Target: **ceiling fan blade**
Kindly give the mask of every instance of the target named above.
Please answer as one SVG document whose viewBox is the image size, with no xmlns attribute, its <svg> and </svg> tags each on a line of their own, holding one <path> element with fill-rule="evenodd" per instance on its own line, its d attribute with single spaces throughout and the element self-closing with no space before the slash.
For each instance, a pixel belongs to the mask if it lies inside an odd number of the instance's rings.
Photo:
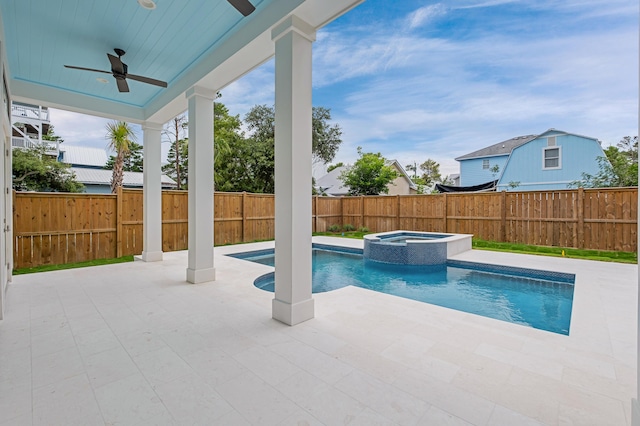
<svg viewBox="0 0 640 426">
<path fill-rule="evenodd" d="M 245 16 L 245 17 L 250 15 L 255 9 L 255 7 L 247 0 L 226 0 L 243 15 Z"/>
<path fill-rule="evenodd" d="M 87 71 L 98 72 L 108 74 L 113 74 L 109 71 L 107 71 L 89 68 L 81 67 L 74 66 L 64 65 L 64 67 L 72 69 L 84 70 Z"/>
<path fill-rule="evenodd" d="M 126 74 L 125 67 L 123 63 L 119 57 L 107 53 L 107 55 L 111 64 L 112 70 L 112 72 L 118 74 L 122 74 L 122 75 Z"/>
<path fill-rule="evenodd" d="M 167 87 L 167 83 L 166 82 L 151 78 L 132 74 L 127 74 L 127 78 L 141 82 L 158 86 L 166 88 Z"/>
<path fill-rule="evenodd" d="M 129 89 L 128 84 L 124 78 L 120 78 L 116 77 L 117 86 L 120 93 L 121 92 L 129 92 Z"/>
</svg>

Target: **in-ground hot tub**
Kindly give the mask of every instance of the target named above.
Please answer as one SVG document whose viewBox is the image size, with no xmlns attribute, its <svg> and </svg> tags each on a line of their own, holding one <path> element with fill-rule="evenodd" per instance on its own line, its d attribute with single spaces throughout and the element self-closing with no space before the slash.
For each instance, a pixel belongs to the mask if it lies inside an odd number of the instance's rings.
<svg viewBox="0 0 640 426">
<path fill-rule="evenodd" d="M 385 263 L 413 265 L 446 265 L 447 258 L 471 249 L 471 243 L 472 235 L 466 234 L 450 234 L 430 232 L 400 231 L 364 235 L 364 259 Z"/>
</svg>

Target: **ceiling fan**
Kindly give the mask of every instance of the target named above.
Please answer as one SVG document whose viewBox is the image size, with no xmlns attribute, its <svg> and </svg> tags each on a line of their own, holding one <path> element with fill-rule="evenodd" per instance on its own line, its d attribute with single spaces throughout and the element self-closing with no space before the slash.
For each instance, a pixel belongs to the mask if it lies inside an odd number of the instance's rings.
<svg viewBox="0 0 640 426">
<path fill-rule="evenodd" d="M 66 65 L 63 66 L 67 68 L 83 70 L 108 74 L 112 74 L 116 81 L 119 92 L 129 92 L 128 84 L 126 80 L 127 78 L 133 80 L 166 88 L 168 83 L 151 78 L 128 73 L 128 66 L 121 61 L 121 57 L 125 55 L 125 51 L 120 48 L 113 49 L 118 56 L 107 53 L 108 58 L 111 64 L 111 71 L 107 71 L 89 68 Z"/>
<path fill-rule="evenodd" d="M 240 13 L 246 17 L 247 16 L 251 14 L 255 9 L 255 7 L 247 0 L 227 0 L 233 7 L 237 9 Z"/>
</svg>

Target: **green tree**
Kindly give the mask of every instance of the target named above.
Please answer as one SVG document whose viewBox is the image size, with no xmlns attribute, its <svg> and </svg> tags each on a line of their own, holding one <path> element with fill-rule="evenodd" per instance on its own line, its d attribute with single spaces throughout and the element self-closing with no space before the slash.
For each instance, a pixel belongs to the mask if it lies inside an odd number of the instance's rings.
<svg viewBox="0 0 640 426">
<path fill-rule="evenodd" d="M 188 139 L 184 138 L 177 141 L 178 152 L 176 152 L 176 144 L 172 143 L 167 155 L 167 164 L 163 165 L 162 168 L 163 173 L 172 178 L 177 183 L 177 189 L 181 189 L 183 190 L 188 189 Z M 178 173 L 180 173 L 180 177 L 178 177 Z"/>
<path fill-rule="evenodd" d="M 131 141 L 129 148 L 129 151 L 124 154 L 123 171 L 136 172 L 143 172 L 143 146 L 135 142 Z M 116 156 L 110 156 L 104 168 L 108 170 L 113 170 L 116 160 Z"/>
<path fill-rule="evenodd" d="M 84 186 L 76 180 L 75 174 L 71 170 L 69 165 L 57 161 L 55 157 L 46 154 L 48 148 L 44 143 L 31 148 L 25 149 L 17 149 L 13 151 L 12 167 L 13 183 L 13 189 L 20 191 L 55 192 L 83 192 Z"/>
<path fill-rule="evenodd" d="M 186 163 L 188 147 L 186 136 L 188 124 L 186 114 L 175 117 L 166 124 L 162 132 L 163 136 L 167 142 L 172 143 L 168 155 L 168 164 L 164 165 L 162 169 L 164 173 L 176 181 L 178 189 L 186 189 L 186 176 L 187 170 Z"/>
<path fill-rule="evenodd" d="M 114 121 L 106 125 L 107 133 L 106 137 L 109 141 L 109 148 L 110 148 L 117 152 L 113 168 L 111 187 L 112 194 L 116 192 L 118 187 L 121 187 L 123 183 L 123 176 L 124 160 L 125 154 L 130 151 L 131 144 L 135 139 L 135 134 L 128 123 L 121 121 Z"/>
<path fill-rule="evenodd" d="M 326 170 L 327 172 L 328 173 L 340 167 L 343 167 L 344 165 L 344 163 L 342 162 L 338 162 L 338 163 L 331 165 L 328 166 Z"/>
<path fill-rule="evenodd" d="M 312 145 L 313 159 L 314 163 L 319 163 L 326 164 L 333 160 L 342 142 L 341 137 L 342 131 L 339 125 L 330 125 L 331 117 L 330 109 L 322 107 L 313 107 L 312 112 Z"/>
<path fill-rule="evenodd" d="M 440 172 L 440 165 L 434 160 L 429 158 L 419 166 L 420 170 L 423 172 L 421 176 L 424 186 L 432 186 L 436 183 L 441 183 L 442 179 Z"/>
<path fill-rule="evenodd" d="M 351 166 L 341 173 L 339 178 L 348 189 L 350 195 L 377 195 L 381 193 L 388 193 L 388 185 L 399 176 L 394 168 L 386 164 L 386 159 L 379 153 L 363 153 L 361 147 L 358 147 L 358 154 L 360 158 Z"/>
<path fill-rule="evenodd" d="M 569 183 L 569 187 L 585 187 L 589 188 L 606 187 L 629 187 L 638 185 L 638 137 L 625 136 L 616 146 L 610 146 L 604 149 L 605 157 L 599 156 L 597 159 L 599 170 L 594 176 L 588 173 L 582 173 L 582 179 Z"/>
<path fill-rule="evenodd" d="M 233 130 L 227 139 L 221 139 L 228 142 L 229 148 L 226 153 L 220 147 L 221 157 L 216 159 L 216 188 L 223 191 L 243 191 L 263 193 L 273 193 L 275 188 L 274 172 L 275 160 L 274 146 L 275 134 L 275 112 L 273 107 L 265 105 L 256 105 L 244 116 L 244 123 L 248 131 L 249 136 L 245 138 L 239 131 L 241 123 L 237 117 L 227 116 L 229 120 L 229 128 Z M 313 161 L 327 163 L 333 159 L 341 142 L 341 131 L 338 125 L 329 125 L 330 115 L 330 110 L 320 107 L 314 107 L 312 119 L 312 143 Z M 220 127 L 216 122 L 215 128 Z"/>
</svg>

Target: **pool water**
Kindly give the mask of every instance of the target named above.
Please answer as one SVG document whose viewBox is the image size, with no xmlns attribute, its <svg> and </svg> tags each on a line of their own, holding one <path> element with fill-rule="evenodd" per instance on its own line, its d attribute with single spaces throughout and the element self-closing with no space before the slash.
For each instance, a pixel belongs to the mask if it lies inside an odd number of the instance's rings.
<svg viewBox="0 0 640 426">
<path fill-rule="evenodd" d="M 559 280 L 543 279 L 535 275 L 545 276 L 544 271 L 519 270 L 515 268 L 506 268 L 508 273 L 491 272 L 491 267 L 485 268 L 480 264 L 468 264 L 464 262 L 450 262 L 446 265 L 435 267 L 395 265 L 364 261 L 360 254 L 313 249 L 313 293 L 329 291 L 351 285 L 483 316 L 562 334 L 569 335 L 569 330 L 573 296 L 573 280 L 569 274 L 548 273 Z M 233 256 L 272 266 L 274 262 L 273 250 L 253 254 L 249 253 Z M 256 279 L 256 286 L 267 291 L 274 291 L 274 273 Z"/>
</svg>

